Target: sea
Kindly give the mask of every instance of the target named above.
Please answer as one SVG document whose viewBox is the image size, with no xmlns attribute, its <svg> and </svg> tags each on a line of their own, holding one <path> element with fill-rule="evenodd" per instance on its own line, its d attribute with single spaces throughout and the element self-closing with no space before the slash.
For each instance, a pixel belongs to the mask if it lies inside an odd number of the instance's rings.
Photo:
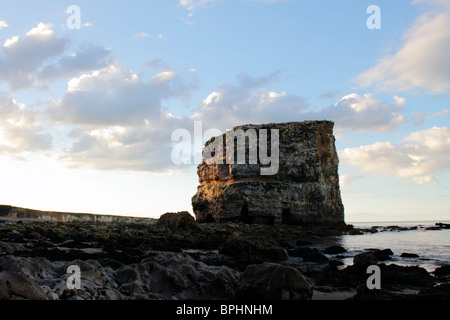
<svg viewBox="0 0 450 320">
<path fill-rule="evenodd" d="M 450 221 L 410 221 L 406 222 L 398 221 L 390 221 L 388 222 L 375 222 L 347 223 L 352 225 L 356 228 L 370 228 L 374 226 L 380 226 L 379 230 L 387 226 L 410 227 L 418 226 L 417 229 L 401 231 L 384 231 L 359 235 L 345 235 L 332 237 L 318 238 L 313 241 L 312 247 L 322 250 L 331 245 L 340 245 L 348 251 L 340 255 L 341 261 L 345 264 L 342 268 L 353 264 L 353 257 L 360 253 L 367 252 L 367 249 L 391 249 L 394 254 L 390 259 L 382 262 L 388 265 L 392 263 L 403 266 L 419 266 L 432 273 L 436 268 L 445 265 L 450 265 L 450 229 L 432 230 L 426 230 L 426 228 L 434 226 L 437 222 L 449 224 Z M 400 257 L 402 253 L 413 253 L 420 257 L 414 258 Z M 327 255 L 332 260 L 336 255 Z"/>
</svg>

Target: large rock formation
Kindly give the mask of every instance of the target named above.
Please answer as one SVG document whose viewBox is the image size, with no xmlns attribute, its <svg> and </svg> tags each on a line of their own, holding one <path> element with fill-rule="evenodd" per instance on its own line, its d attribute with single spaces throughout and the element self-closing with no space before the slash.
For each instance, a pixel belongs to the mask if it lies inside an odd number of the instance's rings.
<svg viewBox="0 0 450 320">
<path fill-rule="evenodd" d="M 306 121 L 288 123 L 238 126 L 234 128 L 233 133 L 240 129 L 244 132 L 258 131 L 257 143 L 246 143 L 245 164 L 236 164 L 236 161 L 227 161 L 227 154 L 232 159 L 228 148 L 224 151 L 227 134 L 212 139 L 206 143 L 205 151 L 212 142 L 222 139 L 223 143 L 216 143 L 219 147 L 211 151 L 215 161 L 204 161 L 197 167 L 200 185 L 196 194 L 192 199 L 193 209 L 198 222 L 216 222 L 241 221 L 246 223 L 289 224 L 310 224 L 327 225 L 344 223 L 344 210 L 340 194 L 338 170 L 338 159 L 333 132 L 334 123 L 329 121 Z M 249 164 L 250 153 L 257 145 L 259 150 L 264 143 L 273 144 L 266 148 L 274 154 L 279 146 L 279 167 L 272 163 L 276 170 L 271 174 L 263 174 L 261 169 L 269 167 L 268 161 L 261 163 L 261 157 L 256 164 Z M 266 139 L 260 140 L 262 132 L 267 132 Z M 278 141 L 272 139 L 278 132 Z M 237 153 L 236 145 L 233 150 Z M 252 139 L 247 137 L 248 142 Z"/>
</svg>

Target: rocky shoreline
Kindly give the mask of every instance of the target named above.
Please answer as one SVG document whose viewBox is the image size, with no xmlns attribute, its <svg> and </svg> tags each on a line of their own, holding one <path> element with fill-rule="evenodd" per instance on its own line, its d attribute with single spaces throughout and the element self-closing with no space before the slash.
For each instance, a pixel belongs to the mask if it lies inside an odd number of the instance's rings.
<svg viewBox="0 0 450 320">
<path fill-rule="evenodd" d="M 87 221 L 58 222 L 21 219 L 0 218 L 0 300 L 236 300 L 291 300 L 306 299 L 321 300 L 345 299 L 414 300 L 422 299 L 445 300 L 450 299 L 450 265 L 440 267 L 431 273 L 420 267 L 406 267 L 386 263 L 393 252 L 386 248 L 370 249 L 354 257 L 352 265 L 342 266 L 341 258 L 346 249 L 339 246 L 331 246 L 322 251 L 310 247 L 310 240 L 319 237 L 379 232 L 391 230 L 406 231 L 397 226 L 357 229 L 350 225 L 305 227 L 284 225 L 210 224 L 199 224 L 187 213 L 166 214 L 156 221 L 97 222 Z M 366 285 L 368 265 L 379 265 L 382 275 L 382 290 L 368 290 Z M 81 289 L 69 289 L 67 283 L 71 274 L 67 272 L 68 266 L 79 266 L 81 273 Z M 450 228 L 445 224 L 437 224 L 429 230 Z"/>
</svg>

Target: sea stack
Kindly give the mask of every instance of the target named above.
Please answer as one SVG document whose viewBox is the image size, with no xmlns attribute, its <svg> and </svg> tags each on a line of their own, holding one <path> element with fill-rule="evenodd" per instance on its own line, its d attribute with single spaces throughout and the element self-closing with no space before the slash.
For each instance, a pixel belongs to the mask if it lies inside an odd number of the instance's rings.
<svg viewBox="0 0 450 320">
<path fill-rule="evenodd" d="M 221 136 L 212 138 L 206 143 L 204 153 L 214 155 L 214 162 L 205 160 L 197 167 L 200 185 L 192 201 L 193 209 L 198 222 L 236 222 L 270 224 L 311 225 L 333 225 L 344 224 L 344 209 L 341 198 L 339 183 L 338 166 L 339 162 L 333 132 L 334 123 L 330 121 L 306 121 L 296 122 L 238 126 Z M 244 134 L 245 163 L 238 162 L 239 139 L 228 139 L 230 132 Z M 260 159 L 264 152 L 271 155 L 272 164 Z M 252 152 L 259 156 L 257 163 L 250 161 Z M 272 173 L 262 173 L 270 166 L 274 169 Z M 208 148 L 215 141 L 219 147 L 214 149 Z M 274 154 L 279 162 L 274 165 Z M 229 149 L 227 143 L 234 147 Z M 232 149 L 236 154 L 230 155 Z"/>
</svg>

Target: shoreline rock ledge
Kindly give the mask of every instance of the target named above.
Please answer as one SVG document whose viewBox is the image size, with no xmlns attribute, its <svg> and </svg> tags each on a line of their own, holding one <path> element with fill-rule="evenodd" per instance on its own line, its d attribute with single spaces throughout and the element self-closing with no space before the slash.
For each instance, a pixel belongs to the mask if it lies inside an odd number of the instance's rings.
<svg viewBox="0 0 450 320">
<path fill-rule="evenodd" d="M 198 222 L 214 222 L 218 223 L 235 222 L 267 224 L 310 225 L 344 225 L 344 207 L 342 203 L 339 182 L 338 167 L 339 161 L 335 146 L 335 138 L 333 134 L 334 123 L 330 121 L 306 121 L 302 122 L 276 123 L 256 125 L 244 125 L 233 128 L 235 133 L 241 128 L 247 140 L 245 147 L 245 164 L 227 164 L 226 152 L 218 153 L 219 157 L 215 156 L 215 161 L 203 162 L 197 167 L 200 185 L 192 199 L 193 210 Z M 270 165 L 260 163 L 259 158 L 257 164 L 249 164 L 249 153 L 255 145 L 261 147 L 261 132 L 267 132 L 268 153 L 273 152 L 272 132 L 278 132 L 279 163 L 278 172 L 272 175 L 261 175 L 261 169 Z M 227 133 L 221 136 L 212 138 L 205 144 L 205 150 L 216 138 L 219 146 L 222 137 L 224 151 Z M 257 132 L 257 143 L 250 143 L 249 129 L 256 129 L 251 131 Z M 236 160 L 236 143 L 234 148 Z"/>
</svg>

